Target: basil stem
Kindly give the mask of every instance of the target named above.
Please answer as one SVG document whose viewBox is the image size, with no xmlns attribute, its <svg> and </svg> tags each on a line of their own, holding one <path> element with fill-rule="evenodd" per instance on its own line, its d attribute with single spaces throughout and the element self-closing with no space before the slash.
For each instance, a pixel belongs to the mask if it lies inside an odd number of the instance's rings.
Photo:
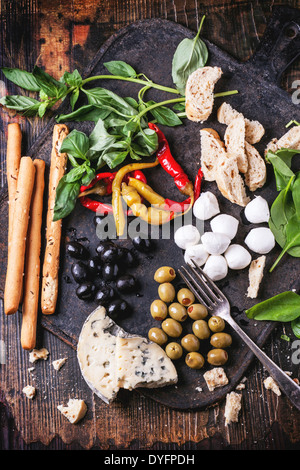
<svg viewBox="0 0 300 470">
<path fill-rule="evenodd" d="M 90 77 L 89 77 L 82 82 L 82 86 L 94 80 L 110 79 L 115 80 L 120 80 L 127 81 L 140 84 L 146 86 L 154 88 L 163 91 L 170 92 L 168 93 L 180 94 L 180 92 L 176 89 L 157 84 L 151 81 L 147 81 L 135 78 L 119 76 L 109 75 L 98 75 Z"/>
</svg>

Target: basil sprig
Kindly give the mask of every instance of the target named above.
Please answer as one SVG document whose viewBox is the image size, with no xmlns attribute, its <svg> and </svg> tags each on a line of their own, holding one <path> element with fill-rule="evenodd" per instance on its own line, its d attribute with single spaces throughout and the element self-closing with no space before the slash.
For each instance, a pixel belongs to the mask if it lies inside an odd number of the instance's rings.
<svg viewBox="0 0 300 470">
<path fill-rule="evenodd" d="M 292 291 L 288 291 L 279 294 L 255 305 L 245 312 L 248 318 L 263 321 L 291 322 L 291 326 L 294 333 L 300 339 L 300 296 L 296 293 Z"/>
<path fill-rule="evenodd" d="M 282 247 L 282 251 L 269 271 L 272 272 L 286 252 L 293 257 L 300 257 L 300 171 L 294 173 L 291 169 L 291 165 L 293 156 L 300 153 L 299 150 L 283 148 L 275 152 L 269 151 L 266 156 L 266 160 L 270 162 L 273 166 L 276 182 L 277 191 L 280 191 L 277 197 L 274 201 L 271 207 L 270 212 L 269 226 L 278 244 Z"/>
</svg>

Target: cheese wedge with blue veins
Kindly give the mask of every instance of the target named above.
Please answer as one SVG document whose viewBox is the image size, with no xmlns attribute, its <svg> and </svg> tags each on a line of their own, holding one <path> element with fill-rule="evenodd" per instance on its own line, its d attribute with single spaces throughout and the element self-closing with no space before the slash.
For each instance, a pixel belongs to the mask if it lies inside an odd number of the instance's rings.
<svg viewBox="0 0 300 470">
<path fill-rule="evenodd" d="M 108 316 L 104 307 L 100 306 L 89 315 L 83 325 L 79 338 L 77 349 L 78 362 L 84 379 L 93 392 L 106 403 L 110 403 L 115 399 L 120 388 L 125 388 L 131 390 L 138 387 L 149 387 L 153 388 L 176 383 L 178 379 L 176 368 L 161 347 L 140 336 L 132 335 L 121 328 Z"/>
</svg>

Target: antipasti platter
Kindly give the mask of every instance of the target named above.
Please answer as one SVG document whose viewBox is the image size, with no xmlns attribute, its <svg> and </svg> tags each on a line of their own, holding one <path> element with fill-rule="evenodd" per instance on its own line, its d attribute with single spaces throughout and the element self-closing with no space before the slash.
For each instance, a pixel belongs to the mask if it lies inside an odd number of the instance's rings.
<svg viewBox="0 0 300 470">
<path fill-rule="evenodd" d="M 251 59 L 242 64 L 203 38 L 208 52 L 206 66 L 221 69 L 222 73 L 214 88 L 215 97 L 212 111 L 203 122 L 186 118 L 184 109 L 177 107 L 178 125 L 164 125 L 162 116 L 155 116 L 153 128 L 157 126 L 167 140 L 171 154 L 194 185 L 201 166 L 200 130 L 209 128 L 217 132 L 222 142 L 225 137 L 226 125 L 218 120 L 218 110 L 224 102 L 250 121 L 258 121 L 264 127 L 264 135 L 254 146 L 262 157 L 273 138 L 279 139 L 290 130 L 285 126 L 293 120 L 292 128 L 296 128 L 299 117 L 299 106 L 279 85 L 281 74 L 299 55 L 300 27 L 300 12 L 290 9 L 279 9 L 275 12 L 257 51 Z M 179 94 L 170 95 L 168 89 L 173 88 L 172 63 L 177 46 L 186 38 L 193 41 L 195 33 L 182 26 L 166 20 L 155 19 L 134 23 L 119 31 L 103 45 L 88 68 L 81 74 L 83 79 L 109 75 L 107 64 L 118 61 L 129 65 L 142 81 L 161 84 L 161 89 L 150 86 L 143 91 L 143 101 L 154 103 L 174 99 L 172 106 L 181 103 Z M 147 338 L 150 330 L 161 326 L 162 317 L 157 320 L 150 310 L 152 302 L 158 298 L 158 281 L 153 278 L 159 268 L 167 266 L 174 270 L 176 276 L 166 281 L 173 285 L 176 292 L 187 287 L 177 271 L 186 264 L 183 247 L 174 241 L 174 231 L 179 227 L 177 219 L 170 223 L 170 234 L 166 237 L 161 225 L 146 233 L 152 244 L 145 250 L 133 242 L 127 231 L 130 223 L 137 218 L 129 212 L 124 235 L 114 237 L 113 241 L 118 248 L 120 260 L 123 249 L 130 250 L 136 261 L 132 263 L 125 261 L 124 274 L 134 277 L 135 287 L 132 292 L 120 289 L 119 297 L 127 303 L 126 313 L 112 317 L 115 324 L 130 335 Z M 104 214 L 97 214 L 78 199 L 67 215 L 63 214 L 59 261 L 58 297 L 54 314 L 43 314 L 39 308 L 38 322 L 75 349 L 85 321 L 101 303 L 100 297 L 81 298 L 75 293 L 79 286 L 74 277 L 74 259 L 70 250 L 70 242 L 80 243 L 87 253 L 84 264 L 99 255 L 100 235 L 105 237 L 99 228 Z M 273 321 L 250 319 L 245 312 L 255 305 L 282 293 L 299 291 L 299 254 L 290 255 L 286 253 L 270 273 L 271 268 L 283 248 L 276 242 L 274 248 L 267 253 L 264 270 L 257 297 L 251 298 L 247 296 L 249 284 L 249 263 L 242 269 L 229 269 L 225 277 L 215 281 L 230 302 L 232 315 L 241 328 L 261 347 L 277 323 Z M 228 359 L 223 366 L 229 383 L 210 391 L 203 374 L 214 367 L 206 361 L 200 369 L 189 367 L 185 360 L 187 351 L 178 359 L 173 361 L 179 379 L 171 385 L 154 388 L 136 388 L 139 392 L 164 405 L 180 409 L 202 408 L 216 403 L 240 383 L 254 355 L 227 324 L 224 331 L 232 337 L 232 343 L 228 349 Z M 57 122 L 57 116 L 66 116 L 60 122 L 66 125 L 70 133 L 75 129 L 89 136 L 94 129 L 95 121 L 87 111 L 87 118 L 76 121 L 69 100 L 64 100 L 33 146 L 25 153 L 35 159 L 41 159 L 46 163 L 44 205 L 47 206 L 49 195 L 48 183 L 53 145 L 53 129 Z M 211 181 L 203 177 L 200 194 L 210 192 L 217 198 L 219 213 L 233 216 L 238 222 L 238 229 L 234 238 L 234 244 L 246 247 L 253 261 L 260 255 L 245 245 L 245 239 L 252 229 L 259 227 L 269 228 L 268 222 L 252 223 L 245 216 L 245 207 L 226 198 L 215 180 Z M 165 172 L 162 164 L 142 169 L 151 190 L 165 198 L 183 203 L 188 196 L 179 192 L 171 173 Z M 87 94 L 95 86 L 104 88 L 123 98 L 131 106 L 138 99 L 142 84 L 134 81 L 103 78 L 97 82 L 87 82 Z M 264 184 L 254 191 L 247 190 L 248 202 L 259 196 L 266 200 L 270 209 L 279 192 L 273 165 L 267 164 Z M 8 194 L 4 191 L 1 195 L 1 243 L 4 258 L 1 267 L 1 292 L 4 292 L 7 261 Z M 140 154 L 141 160 L 128 158 L 112 169 L 103 163 L 98 172 L 115 172 L 127 164 L 153 164 L 157 155 L 157 150 L 147 158 Z M 193 335 L 193 321 L 189 317 L 182 325 L 182 336 Z M 92 276 L 95 292 L 104 285 L 101 270 Z M 204 358 L 212 347 L 208 339 L 200 341 L 200 351 Z M 206 219 L 200 227 L 201 234 L 211 231 L 210 219 Z M 85 97 L 79 96 L 73 108 L 86 105 Z M 187 223 L 199 227 L 192 210 Z M 42 235 L 48 227 L 45 213 L 42 219 Z M 111 194 L 100 199 L 111 205 Z M 112 278 L 105 285 L 116 287 L 116 281 Z M 46 237 L 42 236 L 42 261 Z M 68 204 L 66 199 L 60 208 L 63 212 Z M 181 338 L 177 337 L 171 341 L 179 344 Z M 130 68 L 124 75 L 130 76 Z M 143 230 L 141 237 L 146 238 Z"/>
</svg>

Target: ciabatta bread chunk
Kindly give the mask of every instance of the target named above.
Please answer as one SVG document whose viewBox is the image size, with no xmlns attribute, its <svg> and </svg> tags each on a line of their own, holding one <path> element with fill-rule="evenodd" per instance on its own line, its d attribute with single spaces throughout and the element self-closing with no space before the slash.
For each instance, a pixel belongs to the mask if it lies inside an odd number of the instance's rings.
<svg viewBox="0 0 300 470">
<path fill-rule="evenodd" d="M 241 403 L 242 395 L 237 393 L 233 391 L 233 392 L 228 393 L 226 396 L 226 402 L 224 415 L 225 419 L 225 426 L 229 426 L 228 425 L 233 422 L 238 422 L 239 413 L 241 409 Z"/>
<path fill-rule="evenodd" d="M 267 256 L 263 255 L 258 258 L 252 261 L 249 270 L 249 286 L 247 292 L 247 297 L 252 298 L 257 298 L 258 293 L 261 282 L 263 278 L 263 274 L 266 260 L 266 257 Z"/>
<path fill-rule="evenodd" d="M 259 188 L 260 188 L 265 184 L 267 175 L 266 168 L 265 160 L 261 156 L 255 147 L 245 141 L 245 152 L 247 157 L 248 163 L 248 168 L 245 174 L 245 182 L 248 187 L 250 191 L 254 191 Z"/>
<path fill-rule="evenodd" d="M 265 156 L 270 149 L 272 152 L 276 152 L 278 150 L 282 148 L 288 148 L 293 149 L 300 150 L 300 126 L 294 126 L 278 140 L 274 137 L 269 143 L 265 151 Z"/>
<path fill-rule="evenodd" d="M 226 154 L 225 146 L 218 133 L 213 129 L 209 128 L 205 128 L 200 130 L 201 151 L 201 167 L 203 172 L 204 178 L 208 181 L 215 181 L 216 177 L 218 162 L 221 158 L 225 158 Z"/>
<path fill-rule="evenodd" d="M 257 121 L 250 120 L 244 117 L 243 114 L 232 108 L 229 103 L 224 102 L 218 110 L 217 117 L 219 122 L 228 126 L 236 117 L 242 117 L 245 122 L 245 138 L 250 144 L 254 144 L 260 141 L 264 134 L 265 130 L 261 123 Z"/>
<path fill-rule="evenodd" d="M 202 122 L 208 119 L 212 111 L 214 102 L 214 88 L 216 83 L 220 78 L 222 74 L 221 68 L 217 67 L 211 67 L 207 66 L 198 69 L 189 76 L 186 85 L 186 112 L 188 119 L 197 122 Z"/>
<path fill-rule="evenodd" d="M 245 151 L 245 121 L 243 117 L 239 116 L 234 119 L 231 122 L 227 127 L 225 132 L 224 139 L 227 152 L 230 157 L 236 158 L 239 171 L 243 173 L 247 172 L 248 166 L 248 160 Z"/>
<path fill-rule="evenodd" d="M 250 202 L 250 198 L 247 196 L 244 181 L 242 177 L 239 172 L 236 158 L 225 157 L 218 166 L 218 169 L 216 177 L 216 181 L 218 188 L 223 196 L 232 202 L 240 206 L 244 207 Z"/>
</svg>

